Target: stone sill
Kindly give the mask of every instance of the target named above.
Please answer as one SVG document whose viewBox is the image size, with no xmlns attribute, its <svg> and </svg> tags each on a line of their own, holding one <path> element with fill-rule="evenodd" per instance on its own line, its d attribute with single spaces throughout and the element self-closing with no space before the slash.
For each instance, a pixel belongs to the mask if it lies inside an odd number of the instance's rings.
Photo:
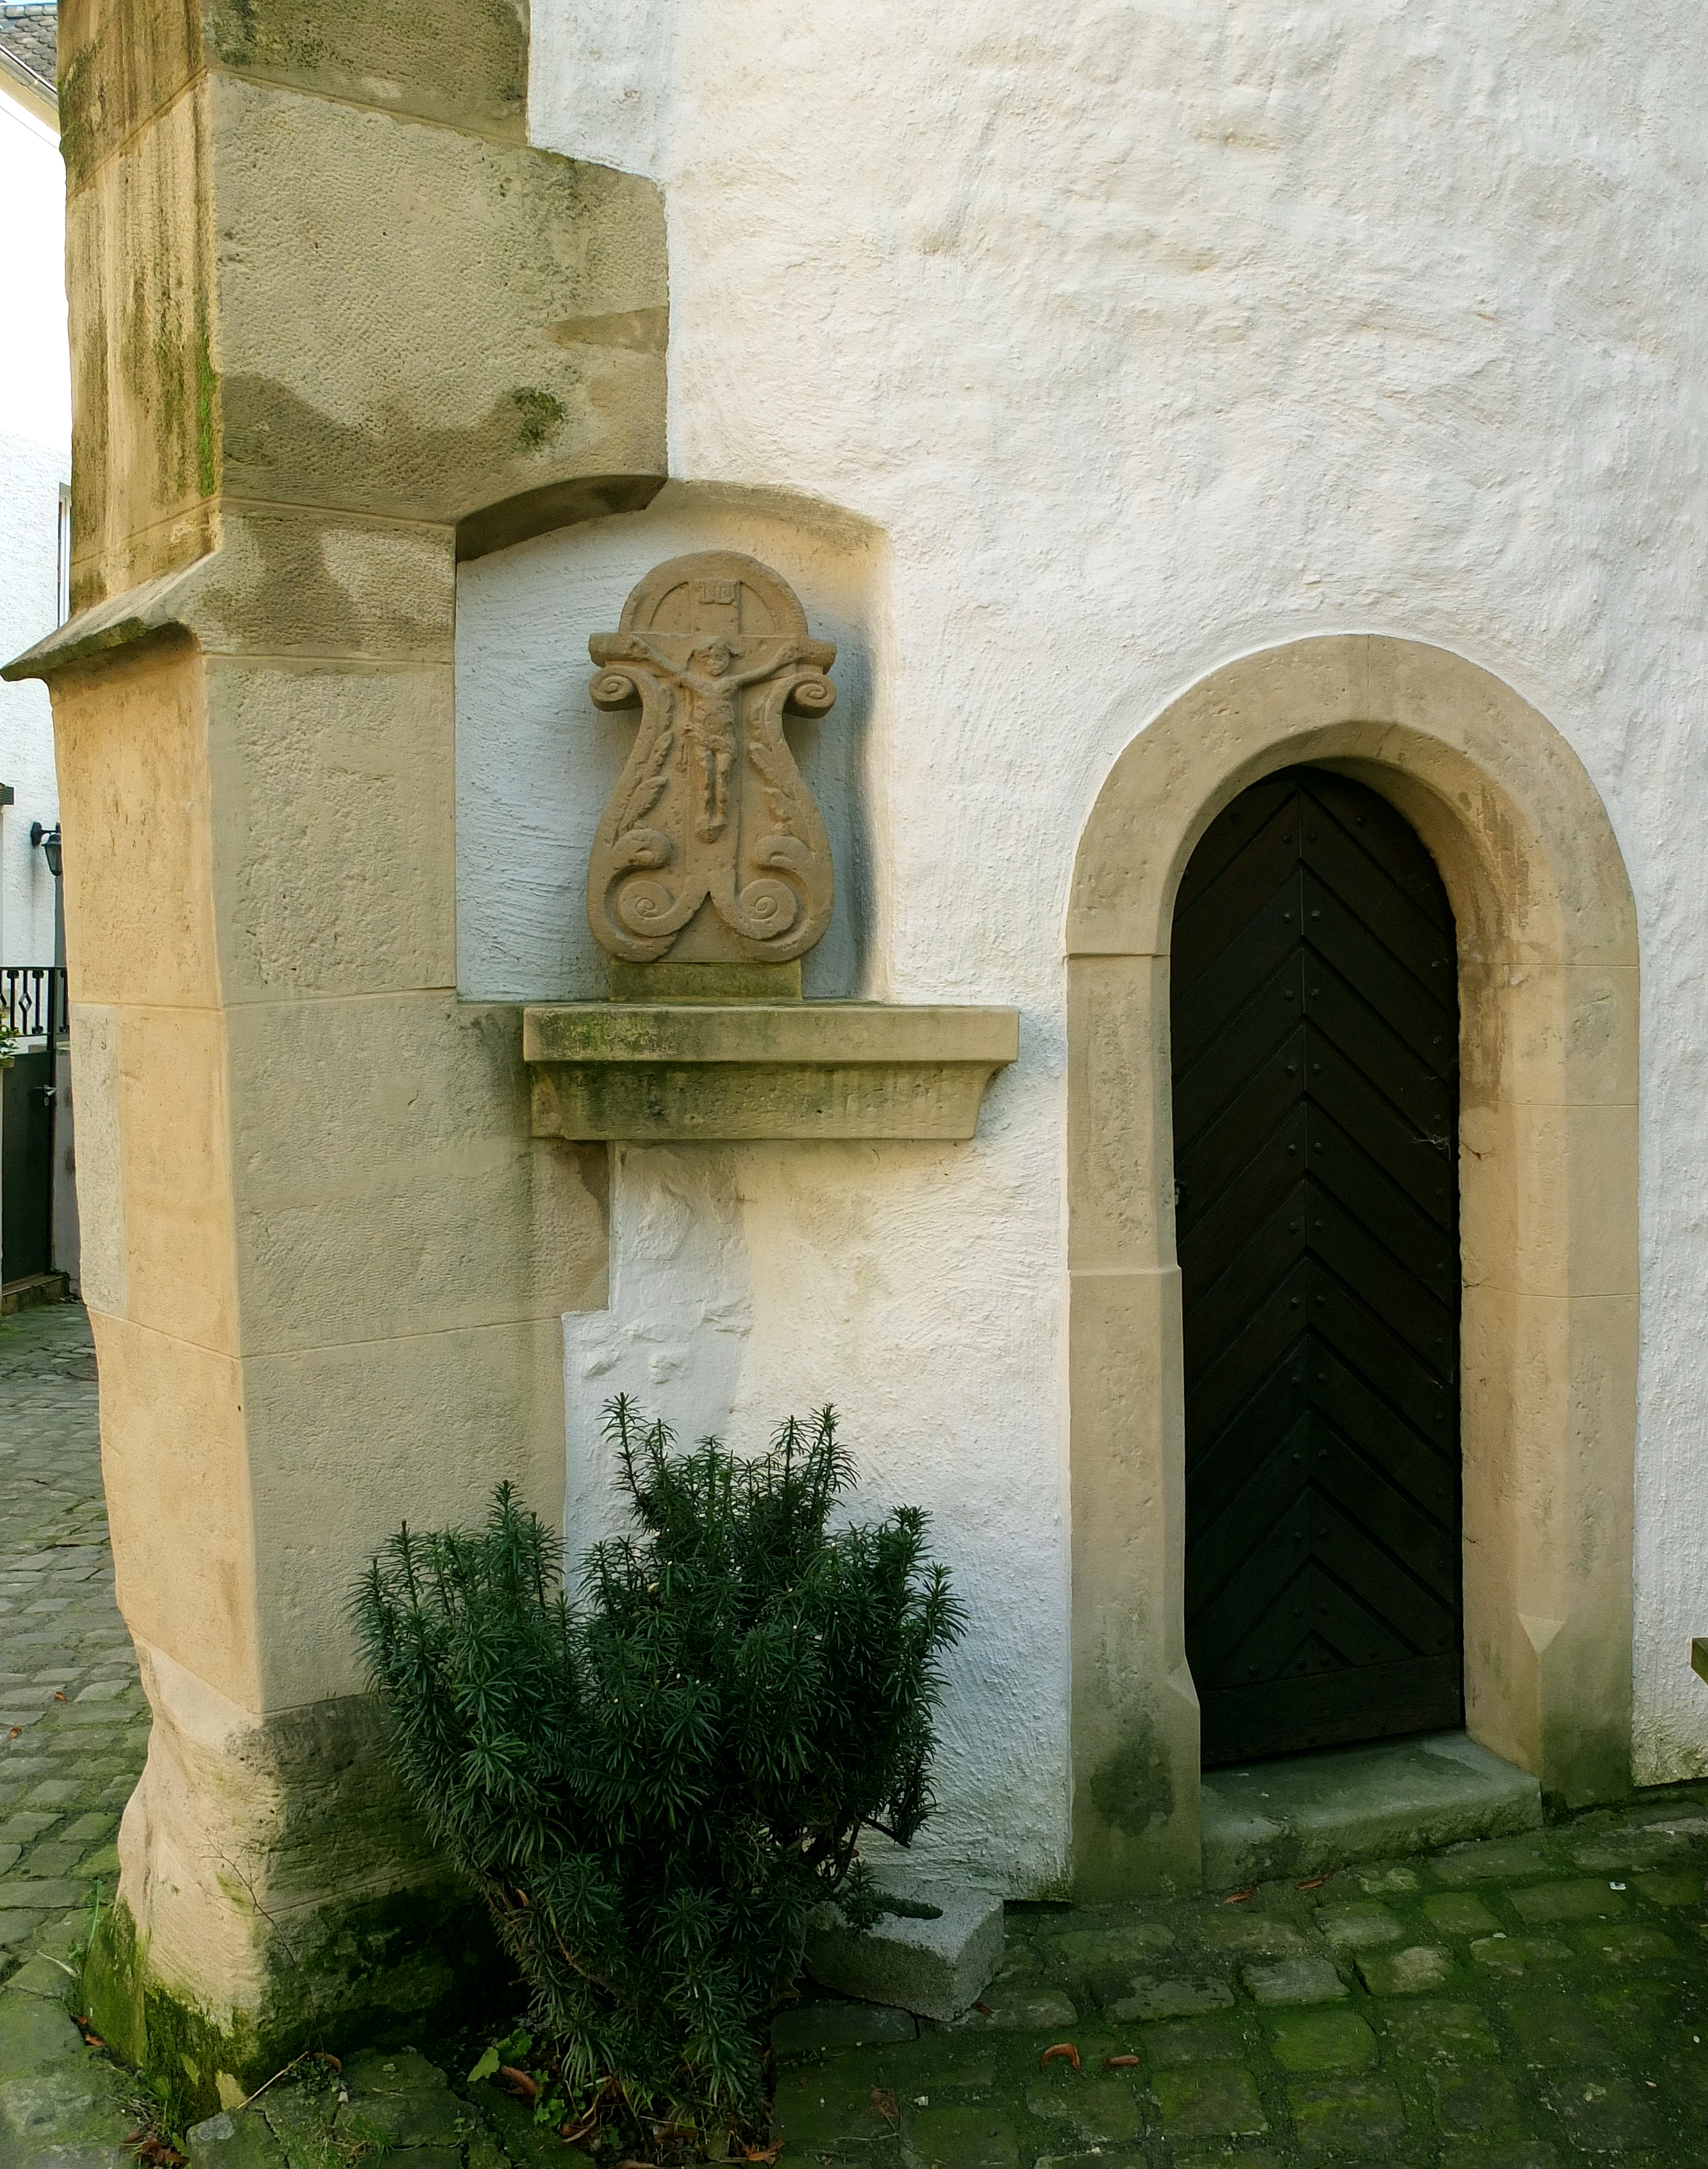
<svg viewBox="0 0 1708 2169">
<path fill-rule="evenodd" d="M 893 1005 L 859 1002 L 672 1004 L 620 1001 L 530 1006 L 524 1009 L 523 1052 L 532 1072 L 532 1133 L 576 1140 L 698 1141 L 852 1139 L 966 1139 L 974 1136 L 984 1089 L 994 1070 L 1017 1058 L 1019 1012 L 999 1007 Z"/>
</svg>

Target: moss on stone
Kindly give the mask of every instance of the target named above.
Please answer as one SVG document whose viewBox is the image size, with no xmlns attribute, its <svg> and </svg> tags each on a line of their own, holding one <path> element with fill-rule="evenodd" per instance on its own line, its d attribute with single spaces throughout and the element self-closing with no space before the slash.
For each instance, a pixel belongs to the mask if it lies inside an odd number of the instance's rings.
<svg viewBox="0 0 1708 2169">
<path fill-rule="evenodd" d="M 511 400 L 518 415 L 517 433 L 519 444 L 525 450 L 537 450 L 551 441 L 565 423 L 566 410 L 562 402 L 555 394 L 537 387 L 518 387 L 511 392 Z"/>
<path fill-rule="evenodd" d="M 84 2002 L 91 2022 L 115 2057 L 145 2076 L 160 2102 L 164 2123 L 176 2131 L 242 2097 L 267 2073 L 260 2068 L 269 2044 L 247 2013 L 235 2013 L 231 2025 L 222 2028 L 204 2011 L 147 1977 L 143 1951 L 130 1909 L 120 1900 L 100 1921 L 84 1962 Z"/>
<path fill-rule="evenodd" d="M 84 177 L 91 164 L 95 136 L 95 124 L 89 95 L 92 77 L 93 47 L 86 45 L 74 51 L 61 66 L 58 91 L 61 149 L 67 175 L 68 186 L 74 186 Z"/>
<path fill-rule="evenodd" d="M 518 0 L 204 0 L 210 56 L 215 62 L 300 88 L 404 110 L 516 139 L 521 135 L 527 74 L 527 12 Z"/>
<path fill-rule="evenodd" d="M 265 1947 L 271 1970 L 260 2009 L 236 2008 L 223 2020 L 152 1974 L 134 1918 L 122 1899 L 102 1918 L 84 1961 L 83 2002 L 92 2023 L 115 2057 L 145 2076 L 161 2101 L 168 2124 L 178 2129 L 238 2102 L 305 2049 L 342 2051 L 353 2044 L 386 2044 L 426 2035 L 484 2007 L 503 2017 L 514 2008 L 517 1988 L 481 1907 L 458 1889 L 444 1888 L 410 1890 L 353 1904 L 322 1930 L 313 1948 L 299 1953 L 277 1932 Z"/>
<path fill-rule="evenodd" d="M 212 495 L 217 483 L 217 407 L 218 378 L 212 362 L 205 322 L 200 331 L 196 354 L 197 392 L 196 409 L 200 492 L 205 497 Z"/>
</svg>

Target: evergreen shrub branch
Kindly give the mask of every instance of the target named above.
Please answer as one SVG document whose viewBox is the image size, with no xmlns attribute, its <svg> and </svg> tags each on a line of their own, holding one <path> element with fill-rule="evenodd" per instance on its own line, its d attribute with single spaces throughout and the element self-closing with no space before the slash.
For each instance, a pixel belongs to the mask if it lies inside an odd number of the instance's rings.
<svg viewBox="0 0 1708 2169">
<path fill-rule="evenodd" d="M 550 2051 L 547 2097 L 578 2137 L 603 2117 L 655 2149 L 757 2127 L 763 2113 L 763 2021 L 798 1974 L 808 1911 L 843 1887 L 854 1922 L 868 1927 L 883 1901 L 854 1857 L 863 1828 L 907 1845 L 927 1816 L 940 1656 L 966 1625 L 944 1569 L 924 1558 L 925 1516 L 906 1506 L 875 1523 L 830 1529 L 829 1516 L 854 1478 L 832 1409 L 781 1425 L 764 1457 L 743 1461 L 711 1439 L 688 1452 L 620 1396 L 605 1411 L 636 1530 L 588 1554 L 579 1605 L 564 1593 L 557 1537 L 501 1485 L 481 1532 L 397 1532 L 359 1584 L 354 1614 L 370 1677 L 389 1711 L 391 1756 L 436 1841 L 482 1893 L 531 1993 L 529 2023 Z"/>
</svg>

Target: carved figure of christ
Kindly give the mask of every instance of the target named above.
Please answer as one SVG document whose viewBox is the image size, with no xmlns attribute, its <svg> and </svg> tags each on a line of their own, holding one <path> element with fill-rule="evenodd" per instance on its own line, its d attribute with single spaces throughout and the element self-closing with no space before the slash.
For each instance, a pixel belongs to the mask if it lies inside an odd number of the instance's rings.
<svg viewBox="0 0 1708 2169">
<path fill-rule="evenodd" d="M 756 667 L 743 672 L 731 672 L 736 651 L 721 635 L 689 653 L 689 663 L 702 663 L 703 669 L 673 668 L 641 635 L 630 637 L 629 652 L 650 662 L 662 679 L 685 696 L 686 717 L 682 726 L 682 758 L 698 761 L 700 807 L 696 828 L 702 840 L 710 843 L 721 836 L 728 821 L 728 778 L 737 750 L 737 695 L 742 690 L 799 659 L 799 649 L 793 643 Z"/>
</svg>

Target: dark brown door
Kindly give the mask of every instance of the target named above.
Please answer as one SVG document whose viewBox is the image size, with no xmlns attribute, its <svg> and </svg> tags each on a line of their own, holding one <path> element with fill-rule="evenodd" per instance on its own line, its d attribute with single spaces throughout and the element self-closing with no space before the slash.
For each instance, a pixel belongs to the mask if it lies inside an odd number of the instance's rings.
<svg viewBox="0 0 1708 2169">
<path fill-rule="evenodd" d="M 10 1066 L 0 1070 L 0 1278 L 8 1282 L 50 1271 L 49 1223 L 51 1174 L 51 1120 L 50 1110 L 51 1057 L 45 1051 L 19 1053 Z"/>
<path fill-rule="evenodd" d="M 1300 767 L 1253 786 L 1216 821 L 1192 856 L 1177 900 L 1171 968 L 1177 1223 L 1184 1294 L 1187 1458 L 1187 1649 L 1202 1707 L 1205 1766 L 1340 1742 L 1456 1726 L 1462 1722 L 1457 1179 L 1457 996 L 1454 919 L 1435 866 L 1413 831 L 1380 796 L 1332 772 Z"/>
</svg>

